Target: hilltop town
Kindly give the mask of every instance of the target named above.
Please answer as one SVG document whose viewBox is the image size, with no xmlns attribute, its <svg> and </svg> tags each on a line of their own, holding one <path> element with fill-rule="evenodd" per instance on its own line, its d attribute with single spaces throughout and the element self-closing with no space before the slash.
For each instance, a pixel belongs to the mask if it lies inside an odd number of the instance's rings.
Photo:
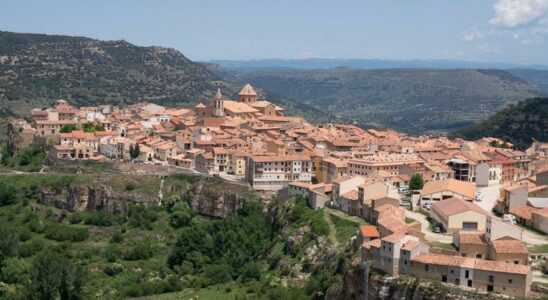
<svg viewBox="0 0 548 300">
<path fill-rule="evenodd" d="M 527 248 L 547 244 L 548 222 L 548 144 L 535 142 L 525 151 L 517 150 L 508 142 L 488 137 L 473 141 L 435 136 L 412 136 L 389 129 L 363 129 L 354 125 L 340 124 L 310 124 L 305 118 L 285 116 L 283 108 L 259 97 L 254 88 L 247 83 L 235 99 L 226 99 L 219 88 L 209 103 L 199 103 L 193 109 L 164 107 L 150 102 L 119 107 L 108 105 L 76 107 L 64 100 L 58 100 L 53 107 L 32 109 L 30 122 L 16 121 L 11 127 L 9 145 L 14 153 L 35 143 L 47 147 L 47 164 L 84 161 L 163 166 L 177 169 L 182 173 L 216 176 L 245 184 L 266 198 L 275 195 L 282 200 L 302 196 L 314 210 L 328 207 L 365 220 L 369 224 L 360 226 L 355 242 L 360 244 L 362 261 L 390 276 L 413 275 L 480 291 L 523 297 L 529 295 L 533 281 L 545 266 Z"/>
</svg>

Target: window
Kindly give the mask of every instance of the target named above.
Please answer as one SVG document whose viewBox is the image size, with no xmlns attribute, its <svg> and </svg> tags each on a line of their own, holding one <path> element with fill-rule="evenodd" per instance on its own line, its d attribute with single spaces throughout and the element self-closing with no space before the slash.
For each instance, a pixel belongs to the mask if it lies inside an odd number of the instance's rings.
<svg viewBox="0 0 548 300">
<path fill-rule="evenodd" d="M 476 254 L 476 258 L 480 258 L 481 260 L 482 256 L 481 254 L 480 254 Z"/>
<path fill-rule="evenodd" d="M 429 265 L 425 265 L 425 271 L 428 272 L 429 270 Z"/>
<path fill-rule="evenodd" d="M 469 278 L 469 270 L 466 270 L 465 273 L 465 278 Z"/>
<path fill-rule="evenodd" d="M 513 279 L 508 279 L 508 283 L 511 284 L 513 283 Z"/>
<path fill-rule="evenodd" d="M 442 277 L 441 281 L 443 282 L 447 282 L 447 276 L 446 275 L 442 275 Z"/>
<path fill-rule="evenodd" d="M 494 276 L 493 275 L 489 275 L 488 279 L 489 283 L 493 283 L 494 281 Z"/>
<path fill-rule="evenodd" d="M 513 262 L 515 263 L 513 264 L 519 264 L 519 261 L 517 260 Z"/>
</svg>

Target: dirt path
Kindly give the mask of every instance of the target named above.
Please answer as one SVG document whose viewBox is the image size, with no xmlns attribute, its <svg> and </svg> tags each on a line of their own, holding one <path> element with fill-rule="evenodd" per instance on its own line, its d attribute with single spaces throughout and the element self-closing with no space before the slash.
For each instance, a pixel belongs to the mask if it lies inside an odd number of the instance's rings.
<svg viewBox="0 0 548 300">
<path fill-rule="evenodd" d="M 330 213 L 328 209 L 324 209 L 324 211 L 323 216 L 329 227 L 329 238 L 335 248 L 339 246 L 339 243 L 336 237 L 336 228 L 331 218 Z"/>
<path fill-rule="evenodd" d="M 164 177 L 161 178 L 161 179 L 159 191 L 158 190 L 159 205 L 157 206 L 161 206 L 162 205 L 163 195 L 163 190 L 162 192 L 164 183 Z"/>
</svg>

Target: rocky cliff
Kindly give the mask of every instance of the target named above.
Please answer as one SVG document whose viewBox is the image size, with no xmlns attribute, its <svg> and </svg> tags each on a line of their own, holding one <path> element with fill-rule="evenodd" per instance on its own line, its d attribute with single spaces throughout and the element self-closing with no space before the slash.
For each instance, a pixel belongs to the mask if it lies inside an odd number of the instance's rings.
<svg viewBox="0 0 548 300">
<path fill-rule="evenodd" d="M 131 193 L 122 193 L 116 192 L 110 187 L 103 185 L 79 185 L 69 185 L 68 188 L 59 192 L 49 187 L 45 187 L 38 190 L 38 199 L 40 203 L 51 204 L 58 208 L 66 209 L 73 212 L 86 210 L 95 211 L 105 210 L 111 213 L 115 213 L 126 212 L 130 204 L 141 204 L 146 205 L 158 203 L 158 199 L 147 197 L 143 195 Z"/>
<path fill-rule="evenodd" d="M 192 210 L 199 214 L 212 217 L 224 218 L 226 217 L 235 215 L 239 209 L 241 209 L 245 203 L 251 200 L 254 196 L 246 189 L 240 186 L 232 185 L 227 183 L 223 183 L 219 180 L 203 180 L 186 186 L 182 191 L 182 199 L 187 201 Z"/>
<path fill-rule="evenodd" d="M 115 188 L 105 180 L 86 183 L 69 183 L 60 188 L 55 188 L 48 186 L 43 186 L 36 191 L 40 203 L 51 204 L 58 208 L 66 209 L 70 211 L 81 211 L 85 210 L 96 211 L 104 210 L 113 213 L 126 212 L 129 206 L 133 204 L 148 205 L 160 205 L 159 197 L 153 192 L 148 194 L 137 190 L 129 191 L 122 188 Z M 162 190 L 162 194 L 178 195 L 182 199 L 188 203 L 192 210 L 199 214 L 211 217 L 223 218 L 235 215 L 240 208 L 247 202 L 256 197 L 244 186 L 228 183 L 222 180 L 214 178 L 187 177 L 170 177 L 172 184 L 166 184 Z"/>
</svg>

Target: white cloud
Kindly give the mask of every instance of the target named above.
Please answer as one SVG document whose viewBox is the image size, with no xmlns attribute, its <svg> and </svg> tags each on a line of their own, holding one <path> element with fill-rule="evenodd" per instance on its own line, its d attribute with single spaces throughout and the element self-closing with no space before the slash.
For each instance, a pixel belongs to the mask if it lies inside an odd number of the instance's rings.
<svg viewBox="0 0 548 300">
<path fill-rule="evenodd" d="M 497 0 L 494 6 L 495 16 L 490 21 L 491 24 L 507 27 L 517 27 L 515 26 L 530 24 L 543 19 L 548 18 L 548 0 Z"/>
<path fill-rule="evenodd" d="M 471 30 L 473 31 L 465 32 L 463 35 L 463 40 L 467 42 L 470 42 L 479 39 L 483 38 L 485 36 L 483 32 L 476 30 Z"/>
</svg>

